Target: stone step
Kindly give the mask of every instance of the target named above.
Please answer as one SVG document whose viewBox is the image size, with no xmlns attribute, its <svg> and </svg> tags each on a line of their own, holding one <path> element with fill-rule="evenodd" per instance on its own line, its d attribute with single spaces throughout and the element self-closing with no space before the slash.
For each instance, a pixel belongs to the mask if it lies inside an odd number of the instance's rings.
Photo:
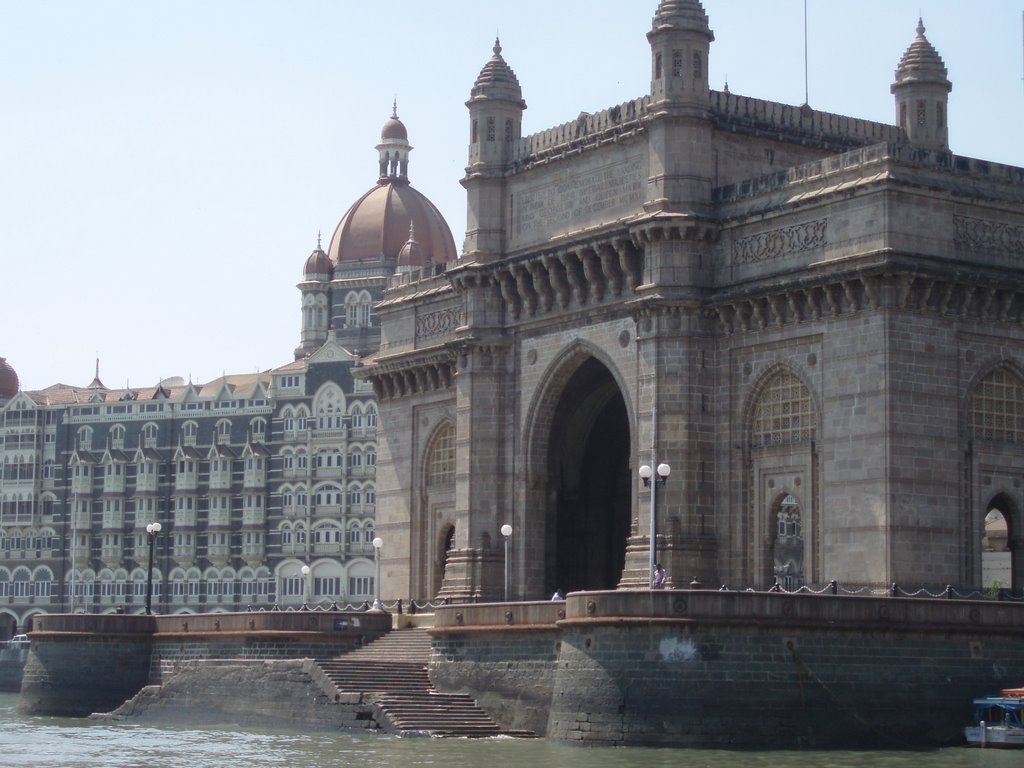
<svg viewBox="0 0 1024 768">
<path fill-rule="evenodd" d="M 427 670 L 431 652 L 431 637 L 425 628 L 411 628 L 393 631 L 364 646 L 332 659 L 318 661 L 319 667 L 341 693 L 374 693 L 374 719 L 380 728 L 399 735 L 427 734 L 437 736 L 486 737 L 503 733 L 499 725 L 466 694 L 439 693 L 432 689 Z M 524 737 L 534 735 L 516 731 L 513 735 Z"/>
</svg>

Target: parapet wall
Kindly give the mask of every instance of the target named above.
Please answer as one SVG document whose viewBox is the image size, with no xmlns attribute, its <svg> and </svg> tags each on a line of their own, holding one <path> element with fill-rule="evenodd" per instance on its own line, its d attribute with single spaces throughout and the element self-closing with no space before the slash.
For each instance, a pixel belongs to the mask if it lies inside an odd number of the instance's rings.
<svg viewBox="0 0 1024 768">
<path fill-rule="evenodd" d="M 391 614 L 380 612 L 297 611 L 154 616 L 136 615 L 42 614 L 35 617 L 29 654 L 24 673 L 19 710 L 26 714 L 79 717 L 114 709 L 149 684 L 162 682 L 164 674 L 196 660 L 274 660 L 333 656 L 371 641 L 390 630 Z"/>
<path fill-rule="evenodd" d="M 431 676 L 438 689 L 469 691 L 504 725 L 522 724 L 557 741 L 602 745 L 660 745 L 739 748 L 856 747 L 894 748 L 962 743 L 962 728 L 971 717 L 971 698 L 1024 682 L 1024 605 L 978 601 L 739 592 L 663 591 L 572 593 L 564 603 L 463 606 L 437 608 Z"/>
</svg>

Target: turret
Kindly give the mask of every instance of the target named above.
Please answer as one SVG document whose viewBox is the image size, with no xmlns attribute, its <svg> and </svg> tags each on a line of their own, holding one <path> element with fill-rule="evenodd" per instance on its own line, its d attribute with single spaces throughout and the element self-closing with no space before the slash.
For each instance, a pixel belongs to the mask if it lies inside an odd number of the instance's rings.
<svg viewBox="0 0 1024 768">
<path fill-rule="evenodd" d="M 303 271 L 303 280 L 298 286 L 302 295 L 302 318 L 300 344 L 294 351 L 295 359 L 300 359 L 307 356 L 320 347 L 327 339 L 329 327 L 329 293 L 333 270 L 333 265 L 327 254 L 322 250 L 320 238 L 318 234 L 317 246 L 307 259 Z"/>
<path fill-rule="evenodd" d="M 409 157 L 412 148 L 408 141 L 407 129 L 397 116 L 397 99 L 393 103 L 393 113 L 383 127 L 380 142 L 376 147 L 379 154 L 379 183 L 383 184 L 389 181 L 401 180 L 407 182 Z"/>
<path fill-rule="evenodd" d="M 504 242 L 502 193 L 504 171 L 512 159 L 515 145 L 521 136 L 522 116 L 526 106 L 517 77 L 502 57 L 500 41 L 496 39 L 492 56 L 478 75 L 466 105 L 470 113 L 470 141 L 467 173 L 462 183 L 467 190 L 467 232 L 463 252 L 468 261 L 491 259 L 501 252 Z"/>
<path fill-rule="evenodd" d="M 916 38 L 904 54 L 897 67 L 891 91 L 895 96 L 897 122 L 905 139 L 912 144 L 933 149 L 948 150 L 947 108 L 948 98 L 952 85 L 947 76 L 947 70 L 941 58 L 925 36 L 923 21 L 919 19 Z"/>
<path fill-rule="evenodd" d="M 648 35 L 652 57 L 651 101 L 649 130 L 650 158 L 646 210 L 702 214 L 710 207 L 712 175 L 712 127 L 709 108 L 708 57 L 714 36 L 708 25 L 708 20 L 699 0 L 661 0 Z"/>
<path fill-rule="evenodd" d="M 647 34 L 652 54 L 652 76 L 651 85 L 652 107 L 685 106 L 707 107 L 709 94 L 708 77 L 708 60 L 711 42 L 715 39 L 700 0 L 662 0 L 654 16 L 651 31 Z"/>
</svg>

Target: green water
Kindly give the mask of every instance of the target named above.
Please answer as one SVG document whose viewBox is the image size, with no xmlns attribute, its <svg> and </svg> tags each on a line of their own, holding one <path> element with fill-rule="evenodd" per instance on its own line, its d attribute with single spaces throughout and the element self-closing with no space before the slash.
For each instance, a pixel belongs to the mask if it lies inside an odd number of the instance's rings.
<svg viewBox="0 0 1024 768">
<path fill-rule="evenodd" d="M 325 768 L 329 767 L 376 768 L 380 766 L 462 768 L 644 768 L 656 766 L 688 766 L 714 768 L 761 766 L 776 768 L 839 768 L 867 766 L 883 768 L 1019 768 L 1024 765 L 1024 753 L 959 748 L 920 752 L 840 751 L 772 752 L 629 748 L 582 748 L 549 743 L 542 740 L 494 739 L 405 739 L 369 732 L 349 732 L 301 734 L 259 730 L 228 730 L 216 728 L 162 728 L 124 724 L 113 725 L 82 720 L 23 717 L 16 712 L 17 695 L 0 694 L 0 765 L 39 768 L 247 768 L 282 767 Z"/>
</svg>

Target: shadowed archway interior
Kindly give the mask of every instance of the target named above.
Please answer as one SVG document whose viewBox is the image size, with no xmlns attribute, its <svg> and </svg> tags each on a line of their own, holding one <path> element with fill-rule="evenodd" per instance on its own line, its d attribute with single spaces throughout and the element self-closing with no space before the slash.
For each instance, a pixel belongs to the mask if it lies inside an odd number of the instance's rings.
<svg viewBox="0 0 1024 768">
<path fill-rule="evenodd" d="M 571 376 L 558 402 L 551 427 L 547 535 L 545 558 L 545 590 L 615 589 L 621 577 L 630 525 L 629 423 L 621 391 L 608 370 L 597 360 L 589 358 Z"/>
</svg>

